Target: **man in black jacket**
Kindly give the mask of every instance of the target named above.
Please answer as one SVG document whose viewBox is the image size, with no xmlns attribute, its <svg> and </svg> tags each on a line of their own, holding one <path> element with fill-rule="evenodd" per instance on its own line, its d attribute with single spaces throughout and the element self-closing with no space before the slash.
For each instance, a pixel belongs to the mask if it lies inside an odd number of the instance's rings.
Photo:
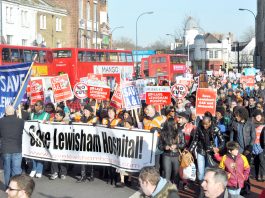
<svg viewBox="0 0 265 198">
<path fill-rule="evenodd" d="M 22 170 L 21 171 L 22 151 L 22 136 L 24 125 L 24 121 L 16 116 L 14 108 L 11 106 L 7 106 L 5 110 L 5 117 L 4 117 L 0 119 L 0 136 L 2 144 L 2 156 L 4 172 L 4 180 L 6 187 L 8 186 L 10 179 L 10 177 L 16 175 L 21 174 Z"/>
</svg>

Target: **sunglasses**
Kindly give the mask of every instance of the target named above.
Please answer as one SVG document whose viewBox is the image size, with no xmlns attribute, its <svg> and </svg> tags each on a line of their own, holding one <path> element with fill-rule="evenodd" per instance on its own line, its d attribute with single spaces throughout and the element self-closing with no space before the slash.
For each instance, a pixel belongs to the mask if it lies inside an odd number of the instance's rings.
<svg viewBox="0 0 265 198">
<path fill-rule="evenodd" d="M 9 186 L 7 186 L 7 189 L 10 191 L 21 191 L 21 189 L 15 189 Z"/>
<path fill-rule="evenodd" d="M 175 113 L 175 111 L 173 110 L 170 111 Z"/>
</svg>

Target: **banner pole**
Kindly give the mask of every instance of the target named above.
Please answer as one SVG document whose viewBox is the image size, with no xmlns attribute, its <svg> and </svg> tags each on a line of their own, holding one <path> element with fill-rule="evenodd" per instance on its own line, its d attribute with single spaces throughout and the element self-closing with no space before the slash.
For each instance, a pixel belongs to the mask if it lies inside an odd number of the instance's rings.
<svg viewBox="0 0 265 198">
<path fill-rule="evenodd" d="M 13 104 L 17 104 L 16 103 L 18 99 L 18 95 L 19 96 L 22 90 L 22 88 L 24 85 L 26 81 L 26 80 L 30 74 L 33 66 L 34 64 L 34 62 L 37 56 L 37 54 L 36 54 L 33 59 L 33 62 L 32 62 L 30 67 L 25 78 L 24 79 L 19 91 L 13 103 Z"/>
</svg>

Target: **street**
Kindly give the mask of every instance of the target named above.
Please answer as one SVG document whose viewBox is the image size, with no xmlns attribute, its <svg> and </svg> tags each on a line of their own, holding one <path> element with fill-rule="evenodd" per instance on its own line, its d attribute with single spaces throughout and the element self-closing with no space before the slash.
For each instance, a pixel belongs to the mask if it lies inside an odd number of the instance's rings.
<svg viewBox="0 0 265 198">
<path fill-rule="evenodd" d="M 88 181 L 84 183 L 76 183 L 75 174 L 69 173 L 72 175 L 67 176 L 65 180 L 57 179 L 52 181 L 45 175 L 40 179 L 34 178 L 35 184 L 36 184 L 34 192 L 32 196 L 34 198 L 85 198 L 92 197 L 101 198 L 105 197 L 114 198 L 125 198 L 130 196 L 135 193 L 135 190 L 131 189 L 127 187 L 123 188 L 115 188 L 114 185 L 107 184 L 106 181 L 101 180 L 97 178 L 92 182 Z M 0 197 L 3 198 L 7 197 L 5 192 L 2 190 L 4 189 L 3 182 L 3 170 L 0 174 Z M 78 166 L 74 173 L 78 170 Z"/>
</svg>

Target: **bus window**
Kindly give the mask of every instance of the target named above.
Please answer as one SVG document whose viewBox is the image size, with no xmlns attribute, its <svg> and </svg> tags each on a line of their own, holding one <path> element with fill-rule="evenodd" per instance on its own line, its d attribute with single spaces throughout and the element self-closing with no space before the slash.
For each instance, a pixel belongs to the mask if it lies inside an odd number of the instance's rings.
<svg viewBox="0 0 265 198">
<path fill-rule="evenodd" d="M 11 49 L 11 58 L 12 62 L 20 62 L 19 51 L 18 49 Z"/>
<path fill-rule="evenodd" d="M 154 64 L 157 62 L 155 57 L 153 58 L 152 58 L 151 62 Z"/>
<path fill-rule="evenodd" d="M 109 61 L 112 62 L 118 62 L 118 54 L 115 52 L 111 52 L 107 54 L 110 56 L 109 57 Z"/>
<path fill-rule="evenodd" d="M 95 52 L 91 51 L 92 52 L 88 51 L 86 53 L 86 58 L 87 62 L 92 62 L 96 61 L 96 57 Z"/>
<path fill-rule="evenodd" d="M 96 52 L 96 61 L 100 62 L 104 62 L 105 61 L 105 57 L 103 52 Z"/>
<path fill-rule="evenodd" d="M 81 62 L 85 62 L 84 59 L 85 52 L 83 51 L 79 51 L 78 54 L 78 61 Z"/>
<path fill-rule="evenodd" d="M 7 48 L 3 48 L 2 51 L 2 62 L 11 62 L 10 49 Z"/>
<path fill-rule="evenodd" d="M 126 53 L 126 56 L 127 62 L 133 62 L 132 54 L 130 53 Z"/>
<path fill-rule="evenodd" d="M 160 63 L 166 63 L 166 57 L 160 57 Z"/>
<path fill-rule="evenodd" d="M 24 54 L 24 62 L 31 62 L 32 61 L 31 50 L 25 50 L 22 52 L 24 52 L 23 56 Z"/>
<path fill-rule="evenodd" d="M 39 59 L 40 63 L 46 63 L 47 62 L 46 55 L 46 51 L 39 51 Z"/>
<path fill-rule="evenodd" d="M 54 59 L 55 58 L 71 58 L 72 56 L 71 50 L 57 50 L 53 52 Z"/>
<path fill-rule="evenodd" d="M 119 62 L 126 62 L 126 54 L 124 53 L 118 53 L 119 57 Z"/>
<path fill-rule="evenodd" d="M 186 57 L 172 56 L 170 58 L 170 62 L 174 64 L 175 63 L 186 63 Z"/>
</svg>

